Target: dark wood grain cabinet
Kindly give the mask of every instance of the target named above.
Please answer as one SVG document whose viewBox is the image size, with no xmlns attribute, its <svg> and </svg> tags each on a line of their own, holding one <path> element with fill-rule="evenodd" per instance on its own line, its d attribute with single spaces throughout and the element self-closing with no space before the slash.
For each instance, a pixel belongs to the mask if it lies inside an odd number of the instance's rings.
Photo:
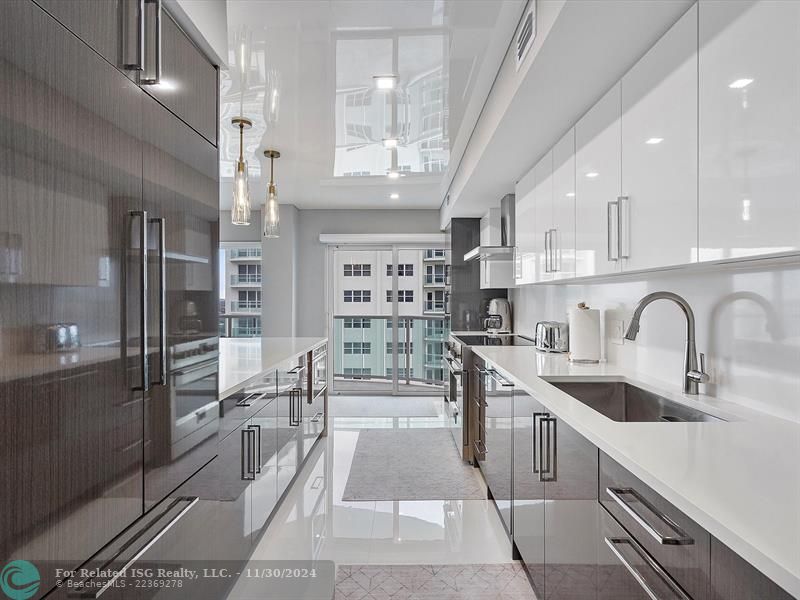
<svg viewBox="0 0 800 600">
<path fill-rule="evenodd" d="M 194 44 L 166 10 L 162 9 L 160 23 L 160 43 L 161 77 L 159 83 L 147 83 L 155 77 L 157 36 L 156 16 L 157 6 L 156 2 L 144 2 L 141 15 L 139 0 L 35 0 L 38 4 L 102 57 L 132 80 L 140 84 L 142 88 L 211 143 L 217 146 L 218 115 L 217 106 L 218 70 Z M 76 64 L 72 66 L 73 73 L 83 69 L 83 65 Z"/>
<path fill-rule="evenodd" d="M 715 538 L 711 536 L 710 583 L 710 599 L 718 600 L 794 600 L 793 596 L 784 590 Z"/>
<path fill-rule="evenodd" d="M 598 529 L 597 480 L 598 449 L 563 421 L 545 409 L 543 405 L 525 391 L 515 388 L 514 397 L 513 453 L 514 457 L 513 536 L 515 548 L 525 565 L 538 597 L 544 599 L 586 599 L 595 597 L 597 586 L 597 556 L 595 541 Z"/>
</svg>

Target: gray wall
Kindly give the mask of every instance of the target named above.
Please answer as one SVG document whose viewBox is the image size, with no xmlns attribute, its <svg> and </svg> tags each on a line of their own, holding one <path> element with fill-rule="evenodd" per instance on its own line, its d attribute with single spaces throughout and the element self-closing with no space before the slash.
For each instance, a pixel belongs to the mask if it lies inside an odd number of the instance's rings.
<svg viewBox="0 0 800 600">
<path fill-rule="evenodd" d="M 251 210 L 251 221 L 249 226 L 235 225 L 231 224 L 231 211 L 224 210 L 220 212 L 220 242 L 256 242 L 261 240 L 261 215 L 260 210 Z"/>
<path fill-rule="evenodd" d="M 320 234 L 431 233 L 440 233 L 437 210 L 299 210 L 291 205 L 281 205 L 281 238 L 262 241 L 262 270 L 263 274 L 262 301 L 263 310 L 262 331 L 267 336 L 317 336 L 326 334 L 325 288 L 326 284 L 326 248 L 319 240 Z"/>
</svg>

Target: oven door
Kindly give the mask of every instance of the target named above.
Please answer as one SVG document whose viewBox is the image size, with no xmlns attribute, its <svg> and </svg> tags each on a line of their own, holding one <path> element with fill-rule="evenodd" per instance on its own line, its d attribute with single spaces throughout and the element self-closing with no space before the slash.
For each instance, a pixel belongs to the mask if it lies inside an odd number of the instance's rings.
<svg viewBox="0 0 800 600">
<path fill-rule="evenodd" d="M 464 436 L 463 423 L 464 407 L 463 368 L 462 364 L 458 359 L 448 357 L 445 362 L 449 373 L 449 393 L 445 407 L 449 427 L 459 454 L 464 458 Z"/>
<path fill-rule="evenodd" d="M 219 414 L 217 395 L 219 362 L 216 356 L 212 359 L 176 370 L 171 373 L 171 406 L 172 428 L 171 442 L 173 459 L 189 450 L 209 436 L 217 433 Z"/>
</svg>

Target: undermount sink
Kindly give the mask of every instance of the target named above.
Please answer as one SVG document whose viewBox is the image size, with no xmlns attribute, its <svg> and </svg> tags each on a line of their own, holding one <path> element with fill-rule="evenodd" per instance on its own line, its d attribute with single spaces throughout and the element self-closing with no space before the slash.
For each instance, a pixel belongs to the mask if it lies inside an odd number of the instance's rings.
<svg viewBox="0 0 800 600">
<path fill-rule="evenodd" d="M 550 382 L 549 383 L 598 412 L 615 421 L 624 422 L 690 422 L 723 421 L 725 420 L 669 400 L 663 397 L 625 382 Z"/>
</svg>

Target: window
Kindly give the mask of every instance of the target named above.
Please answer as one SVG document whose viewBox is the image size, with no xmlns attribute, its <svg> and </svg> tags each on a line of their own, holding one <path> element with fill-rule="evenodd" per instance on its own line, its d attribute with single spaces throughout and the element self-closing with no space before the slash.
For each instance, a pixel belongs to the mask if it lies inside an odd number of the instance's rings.
<svg viewBox="0 0 800 600">
<path fill-rule="evenodd" d="M 344 328 L 358 328 L 362 329 L 371 328 L 371 320 L 367 318 L 344 318 Z"/>
<path fill-rule="evenodd" d="M 344 342 L 344 354 L 360 355 L 371 354 L 371 342 Z"/>
<path fill-rule="evenodd" d="M 345 376 L 369 376 L 372 374 L 372 370 L 370 367 L 352 368 L 345 367 L 343 370 Z"/>
<path fill-rule="evenodd" d="M 398 378 L 413 377 L 413 367 L 409 368 L 403 367 L 398 368 Z M 393 371 L 392 367 L 386 367 L 386 376 L 390 377 L 393 375 Z"/>
<path fill-rule="evenodd" d="M 407 322 L 412 320 L 410 319 L 398 318 L 398 326 L 401 330 L 407 327 L 407 326 L 412 327 L 413 323 Z M 392 329 L 392 319 L 387 319 L 386 325 L 387 329 Z"/>
<path fill-rule="evenodd" d="M 424 259 L 428 260 L 433 259 L 441 259 L 445 258 L 445 249 L 427 249 L 424 255 Z"/>
<path fill-rule="evenodd" d="M 402 302 L 407 303 L 413 302 L 413 290 L 398 290 L 398 302 Z M 392 291 L 387 289 L 386 294 L 386 301 L 392 303 Z"/>
<path fill-rule="evenodd" d="M 413 354 L 413 342 L 398 342 L 398 353 L 403 354 L 410 353 L 408 354 Z M 386 353 L 391 355 L 392 351 L 392 342 L 386 342 Z"/>
<path fill-rule="evenodd" d="M 344 290 L 343 292 L 344 296 L 343 299 L 345 303 L 367 303 L 371 302 L 371 290 Z"/>
<path fill-rule="evenodd" d="M 343 273 L 346 278 L 351 276 L 358 277 L 367 277 L 371 276 L 371 264 L 343 264 Z"/>
<path fill-rule="evenodd" d="M 426 266 L 425 285 L 445 285 L 445 280 L 446 266 L 443 264 L 428 264 Z"/>
<path fill-rule="evenodd" d="M 413 276 L 414 272 L 414 264 L 398 264 L 398 277 L 409 277 Z M 386 264 L 386 276 L 392 276 L 393 269 L 391 264 Z"/>
<path fill-rule="evenodd" d="M 233 309 L 234 311 L 238 310 L 259 309 L 261 308 L 261 290 L 238 290 L 238 301 L 234 303 Z"/>
<path fill-rule="evenodd" d="M 444 290 L 435 290 L 426 292 L 426 298 L 424 308 L 423 306 L 423 311 L 427 313 L 444 313 L 445 309 L 445 294 Z"/>
</svg>

